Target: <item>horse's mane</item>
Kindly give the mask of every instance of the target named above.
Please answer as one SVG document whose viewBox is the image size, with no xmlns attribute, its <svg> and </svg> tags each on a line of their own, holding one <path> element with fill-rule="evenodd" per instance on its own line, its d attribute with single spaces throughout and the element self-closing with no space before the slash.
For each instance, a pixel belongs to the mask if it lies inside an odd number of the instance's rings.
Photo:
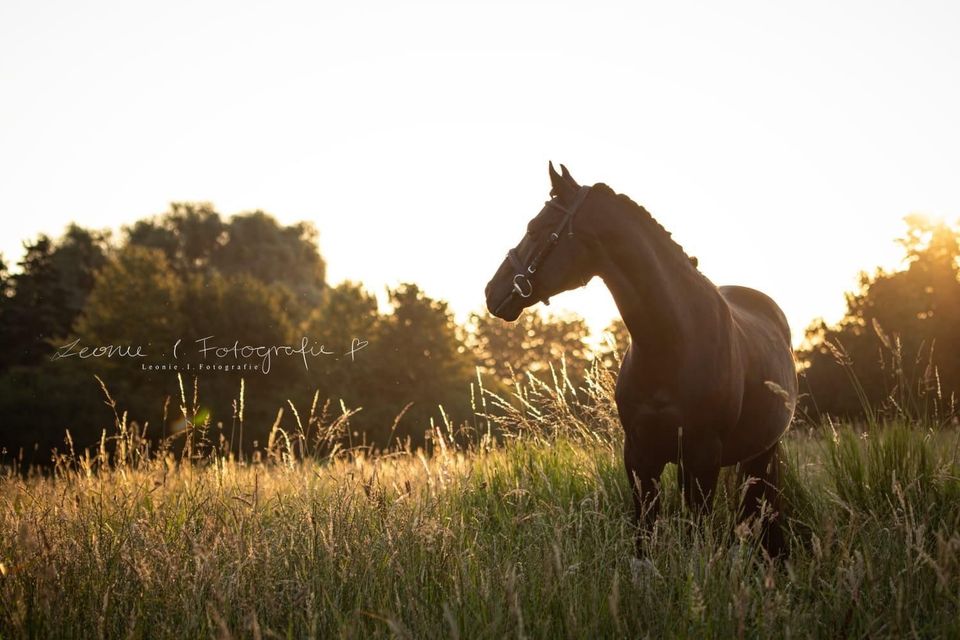
<svg viewBox="0 0 960 640">
<path fill-rule="evenodd" d="M 633 201 L 630 197 L 625 194 L 619 194 L 607 185 L 603 183 L 596 183 L 593 188 L 612 196 L 627 206 L 630 211 L 640 216 L 641 220 L 652 230 L 656 238 L 662 241 L 668 246 L 676 250 L 680 255 L 691 263 L 696 269 L 698 266 L 698 261 L 696 257 L 692 257 L 687 254 L 681 245 L 672 239 L 672 234 L 668 231 L 642 206 Z"/>
</svg>

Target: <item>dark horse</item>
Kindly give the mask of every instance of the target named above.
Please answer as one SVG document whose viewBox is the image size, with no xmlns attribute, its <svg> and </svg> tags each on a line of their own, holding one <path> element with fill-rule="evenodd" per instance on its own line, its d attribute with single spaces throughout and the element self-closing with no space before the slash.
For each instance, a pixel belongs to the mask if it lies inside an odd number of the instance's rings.
<svg viewBox="0 0 960 640">
<path fill-rule="evenodd" d="M 721 466 L 739 465 L 746 487 L 740 512 L 744 519 L 763 516 L 762 541 L 770 556 L 786 552 L 779 522 L 778 444 L 792 418 L 797 395 L 797 380 L 788 325 L 780 308 L 764 293 L 740 286 L 717 287 L 697 270 L 697 265 L 644 208 L 602 184 L 579 186 L 561 164 L 562 176 L 550 164 L 551 198 L 529 225 L 519 244 L 510 251 L 485 289 L 489 311 L 506 321 L 516 321 L 523 309 L 560 292 L 582 286 L 595 275 L 602 278 L 612 294 L 632 339 L 623 359 L 616 386 L 616 405 L 625 434 L 624 459 L 632 486 L 638 525 L 649 531 L 658 513 L 659 479 L 666 462 L 677 462 L 680 486 L 690 510 L 699 515 L 709 510 Z M 638 551 L 642 553 L 639 527 Z"/>
</svg>

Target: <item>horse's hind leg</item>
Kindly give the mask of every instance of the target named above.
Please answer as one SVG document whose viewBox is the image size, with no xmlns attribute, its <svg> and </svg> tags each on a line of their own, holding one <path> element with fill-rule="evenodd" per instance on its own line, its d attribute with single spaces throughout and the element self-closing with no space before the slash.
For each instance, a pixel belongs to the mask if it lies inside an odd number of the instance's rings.
<svg viewBox="0 0 960 640">
<path fill-rule="evenodd" d="M 746 522 L 758 517 L 762 517 L 761 530 L 761 541 L 768 554 L 772 557 L 785 556 L 788 550 L 784 540 L 781 525 L 781 492 L 779 486 L 779 460 L 777 443 L 757 457 L 740 464 L 741 476 L 741 486 L 746 483 L 746 487 L 740 509 L 740 522 Z"/>
</svg>

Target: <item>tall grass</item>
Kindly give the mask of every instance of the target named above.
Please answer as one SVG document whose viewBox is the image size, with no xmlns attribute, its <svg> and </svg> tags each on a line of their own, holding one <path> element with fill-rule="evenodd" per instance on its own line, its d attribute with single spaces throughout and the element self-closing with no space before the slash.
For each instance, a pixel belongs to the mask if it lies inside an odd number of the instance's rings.
<svg viewBox="0 0 960 640">
<path fill-rule="evenodd" d="M 664 510 L 648 540 L 649 560 L 634 559 L 631 498 L 621 460 L 622 445 L 609 374 L 596 368 L 583 387 L 570 384 L 561 368 L 547 383 L 533 378 L 517 384 L 512 397 L 498 397 L 476 385 L 477 417 L 463 433 L 442 420 L 432 427 L 429 451 L 327 446 L 343 435 L 347 411 L 298 410 L 297 433 L 275 432 L 255 458 L 240 461 L 231 448 L 188 419 L 197 415 L 182 397 L 190 447 L 179 457 L 168 447 L 153 452 L 118 411 L 115 433 L 97 451 L 63 456 L 52 478 L 4 473 L 0 490 L 0 637 L 344 637 L 554 638 L 559 637 L 960 637 L 960 442 L 956 431 L 924 429 L 901 419 L 867 431 L 829 424 L 789 433 L 784 442 L 784 482 L 791 556 L 782 563 L 769 562 L 758 550 L 758 532 L 735 524 L 733 505 L 740 490 L 732 473 L 725 473 L 713 514 L 697 525 L 682 507 L 673 468 L 663 475 Z"/>
</svg>

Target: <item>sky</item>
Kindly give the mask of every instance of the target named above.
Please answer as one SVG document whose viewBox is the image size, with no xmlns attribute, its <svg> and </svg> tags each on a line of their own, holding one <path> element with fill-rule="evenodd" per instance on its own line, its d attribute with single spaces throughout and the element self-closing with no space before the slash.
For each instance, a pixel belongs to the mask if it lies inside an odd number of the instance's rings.
<svg viewBox="0 0 960 640">
<path fill-rule="evenodd" d="M 483 287 L 548 195 L 547 161 L 563 162 L 580 183 L 603 182 L 647 207 L 716 284 L 750 285 L 768 293 L 783 306 L 797 339 L 813 318 L 838 319 L 861 270 L 898 267 L 904 216 L 911 213 L 960 218 L 960 4 L 953 2 L 476 2 L 162 2 L 3 0 L 0 7 L 0 248 L 9 263 L 21 257 L 21 242 L 42 232 L 57 236 L 69 222 L 112 230 L 165 209 L 171 201 L 209 201 L 224 215 L 262 208 L 286 223 L 307 219 L 317 226 L 330 281 L 358 280 L 380 294 L 385 286 L 413 280 L 462 315 L 483 308 Z M 617 312 L 601 281 L 595 279 L 586 289 L 557 296 L 551 310 L 577 312 L 601 329 Z"/>
</svg>

